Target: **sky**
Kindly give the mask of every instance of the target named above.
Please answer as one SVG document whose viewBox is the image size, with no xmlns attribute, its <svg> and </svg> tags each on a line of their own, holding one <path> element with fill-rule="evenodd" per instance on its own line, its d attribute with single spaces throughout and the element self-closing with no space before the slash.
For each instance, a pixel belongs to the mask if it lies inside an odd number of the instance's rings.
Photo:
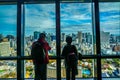
<svg viewBox="0 0 120 80">
<path fill-rule="evenodd" d="M 92 4 L 90 3 L 61 3 L 60 6 L 60 21 L 61 32 L 68 33 L 76 33 L 79 31 L 85 32 L 89 32 L 92 33 L 92 29 L 93 23 L 92 25 L 93 21 L 92 16 L 94 16 L 94 14 L 92 11 Z M 50 33 L 55 33 L 56 31 L 55 29 L 56 27 L 55 7 L 55 4 L 25 4 L 25 35 L 33 35 L 33 32 L 36 31 L 40 31 L 40 32 L 44 31 Z M 100 17 L 100 30 L 102 31 L 109 32 L 112 34 L 119 34 L 120 36 L 120 1 L 119 3 L 115 3 L 111 2 L 113 3 L 99 3 Z M 6 35 L 10 34 L 12 35 L 16 35 L 17 17 L 17 6 L 15 5 L 0 5 L 0 34 Z"/>
</svg>

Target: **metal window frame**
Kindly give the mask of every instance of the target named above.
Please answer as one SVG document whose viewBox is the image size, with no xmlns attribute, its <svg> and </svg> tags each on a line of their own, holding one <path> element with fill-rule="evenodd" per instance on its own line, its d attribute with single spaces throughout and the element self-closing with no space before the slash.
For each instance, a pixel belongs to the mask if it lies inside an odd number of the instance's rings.
<svg viewBox="0 0 120 80">
<path fill-rule="evenodd" d="M 17 4 L 17 56 L 15 57 L 0 57 L 0 60 L 17 60 L 17 80 L 24 80 L 24 60 L 28 60 L 33 58 L 26 56 L 23 55 L 24 47 L 23 43 L 24 45 L 24 35 L 21 34 L 24 33 L 24 24 L 22 28 L 21 23 L 21 16 L 22 4 L 25 3 L 34 3 L 34 0 L 29 0 L 31 1 L 25 0 L 0 0 L 0 4 Z M 104 55 L 106 56 L 99 54 L 101 53 L 100 40 L 100 27 L 99 12 L 99 2 L 120 2 L 119 0 L 108 0 L 110 1 L 104 0 L 93 0 L 92 2 L 95 3 L 94 7 L 95 9 L 95 25 L 94 29 L 95 27 L 95 32 L 98 37 L 96 37 L 96 41 L 97 45 L 96 43 L 97 48 L 96 49 L 97 55 L 87 55 L 83 56 L 83 59 L 96 59 L 97 61 L 97 73 L 100 73 L 98 74 L 97 75 L 97 80 L 102 80 L 101 71 L 101 66 L 98 65 L 101 65 L 101 59 L 108 58 L 120 58 L 120 55 Z M 60 3 L 65 2 L 69 2 L 73 0 L 55 0 L 56 12 L 56 37 L 57 35 L 56 40 L 57 45 L 56 46 L 57 56 L 54 56 L 50 58 L 52 59 L 56 59 L 57 61 L 57 80 L 61 80 L 61 60 L 62 58 L 60 56 L 61 51 L 60 48 L 60 39 L 61 41 L 60 32 L 61 34 L 60 27 Z M 43 1 L 45 2 L 35 1 L 35 3 L 46 3 L 47 0 Z M 52 3 L 51 0 L 50 3 Z M 87 3 L 87 0 L 85 0 L 86 1 Z M 90 2 L 92 1 L 88 0 L 90 1 Z M 48 1 L 47 3 L 49 3 Z"/>
</svg>

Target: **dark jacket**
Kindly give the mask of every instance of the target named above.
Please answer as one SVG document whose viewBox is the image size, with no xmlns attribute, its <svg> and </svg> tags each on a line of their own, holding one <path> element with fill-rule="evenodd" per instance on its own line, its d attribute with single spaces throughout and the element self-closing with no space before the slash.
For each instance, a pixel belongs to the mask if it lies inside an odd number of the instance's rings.
<svg viewBox="0 0 120 80">
<path fill-rule="evenodd" d="M 44 38 L 39 38 L 41 39 L 37 39 L 39 40 L 37 41 L 41 43 L 43 48 L 45 52 L 45 54 L 49 55 L 48 54 L 48 50 L 51 50 L 51 48 L 48 43 Z M 36 64 L 40 64 L 40 61 L 38 61 L 35 59 L 33 59 L 33 63 Z M 33 42 L 32 47 L 33 47 L 35 42 Z M 44 60 L 43 63 L 46 63 Z"/>
<path fill-rule="evenodd" d="M 76 47 L 74 45 L 70 45 L 69 44 L 65 45 L 64 49 L 63 47 L 62 55 L 65 59 L 65 66 L 68 62 L 67 57 L 68 59 L 68 54 L 71 54 L 69 53 L 74 52 L 76 56 L 77 57 L 78 57 L 78 53 Z M 76 59 L 76 61 L 77 61 L 77 60 Z"/>
<path fill-rule="evenodd" d="M 77 68 L 77 65 L 78 65 L 78 53 L 76 47 L 74 45 L 70 45 L 70 44 L 65 45 L 65 47 L 63 48 L 62 55 L 64 57 L 65 60 L 65 66 L 67 70 L 67 68 L 71 68 L 71 69 L 74 69 L 75 73 L 76 76 L 78 74 L 78 68 Z M 69 53 L 74 52 L 75 53 L 76 59 L 70 59 L 70 61 L 68 60 L 68 55 Z M 71 58 L 73 58 L 71 57 Z M 72 60 L 73 60 L 73 61 Z M 72 62 L 71 62 L 72 61 Z"/>
</svg>

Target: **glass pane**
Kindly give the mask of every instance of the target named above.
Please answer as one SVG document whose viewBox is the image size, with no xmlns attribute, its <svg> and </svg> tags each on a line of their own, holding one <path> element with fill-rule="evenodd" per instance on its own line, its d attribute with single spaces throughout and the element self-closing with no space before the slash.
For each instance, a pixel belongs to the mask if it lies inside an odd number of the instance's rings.
<svg viewBox="0 0 120 80">
<path fill-rule="evenodd" d="M 16 25 L 17 27 L 16 21 L 17 23 L 17 6 L 15 5 L 0 5 L 0 56 L 16 56 L 16 47 L 17 49 L 16 42 L 16 27 L 17 29 Z"/>
<path fill-rule="evenodd" d="M 77 49 L 78 49 L 78 53 L 79 52 L 83 55 L 90 55 L 94 54 L 93 50 L 93 46 L 92 31 L 92 18 L 91 3 L 61 3 L 60 8 L 61 6 L 61 12 L 60 10 L 61 16 L 61 43 L 62 49 L 66 43 L 65 40 L 66 40 L 66 36 L 70 35 L 73 39 L 73 40 L 72 44 L 76 45 Z"/>
<path fill-rule="evenodd" d="M 34 78 L 35 76 L 34 70 L 34 66 L 32 60 L 25 60 L 25 78 Z M 47 78 L 56 78 L 56 73 L 57 75 L 56 70 L 56 60 L 50 60 L 48 65 L 47 66 Z"/>
<path fill-rule="evenodd" d="M 47 66 L 47 78 L 53 78 L 57 79 L 57 72 L 56 74 L 57 70 L 56 68 L 57 68 L 56 64 L 56 60 L 52 59 L 51 59 L 49 64 Z"/>
<path fill-rule="evenodd" d="M 0 78 L 17 78 L 17 69 L 16 71 L 17 64 L 15 60 L 0 60 Z"/>
<path fill-rule="evenodd" d="M 93 0 L 59 0 L 62 2 L 91 2 Z"/>
<path fill-rule="evenodd" d="M 94 73 L 98 71 L 95 71 L 97 67 L 96 64 L 96 60 L 90 59 L 83 59 L 82 61 L 78 61 L 78 75 L 76 77 L 77 79 L 82 78 L 90 78 L 98 76 L 96 75 L 98 74 Z M 61 60 L 61 76 L 62 78 L 66 78 L 66 72 L 65 67 L 64 60 Z"/>
<path fill-rule="evenodd" d="M 102 78 L 102 80 L 120 80 L 120 78 Z"/>
<path fill-rule="evenodd" d="M 35 74 L 34 76 L 34 68 L 33 61 L 31 60 L 26 60 L 24 61 L 25 65 L 25 70 L 24 75 L 25 73 L 25 78 L 34 78 Z"/>
<path fill-rule="evenodd" d="M 102 69 L 102 74 L 103 80 L 104 80 L 105 76 L 106 77 L 109 79 L 111 77 L 116 77 L 116 80 L 117 80 L 118 77 L 120 77 L 120 59 L 119 58 L 116 58 L 112 59 L 103 59 L 101 60 L 102 66 L 101 64 L 102 68 L 101 71 Z"/>
<path fill-rule="evenodd" d="M 101 40 L 101 54 L 104 55 L 120 55 L 120 2 L 116 3 L 116 2 L 112 3 L 100 3 L 100 30 L 101 38 L 100 36 Z"/>
<path fill-rule="evenodd" d="M 50 56 L 55 56 L 56 54 L 56 34 L 55 27 L 56 29 L 55 20 L 55 4 L 25 4 L 25 47 L 24 45 L 25 49 L 25 54 L 23 55 L 28 56 L 31 54 L 31 47 L 32 43 L 38 39 L 39 38 L 39 34 L 42 32 L 44 32 L 46 35 L 46 39 L 51 47 L 51 49 L 49 53 Z"/>
</svg>

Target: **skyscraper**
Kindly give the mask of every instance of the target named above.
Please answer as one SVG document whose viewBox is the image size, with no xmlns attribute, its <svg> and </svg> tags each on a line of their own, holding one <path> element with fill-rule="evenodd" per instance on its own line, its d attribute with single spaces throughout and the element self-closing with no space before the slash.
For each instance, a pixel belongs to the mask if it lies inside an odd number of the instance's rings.
<svg viewBox="0 0 120 80">
<path fill-rule="evenodd" d="M 11 53 L 10 48 L 10 42 L 1 42 L 0 45 L 0 56 L 10 56 Z"/>
<path fill-rule="evenodd" d="M 82 32 L 80 31 L 78 31 L 78 43 L 82 43 Z"/>
<path fill-rule="evenodd" d="M 62 33 L 61 36 L 61 41 L 65 42 L 66 37 L 65 33 Z"/>
<path fill-rule="evenodd" d="M 101 43 L 105 44 L 109 44 L 110 36 L 110 32 L 107 32 L 101 31 Z"/>
<path fill-rule="evenodd" d="M 34 33 L 34 40 L 37 40 L 39 37 L 40 32 L 36 31 Z"/>
</svg>

